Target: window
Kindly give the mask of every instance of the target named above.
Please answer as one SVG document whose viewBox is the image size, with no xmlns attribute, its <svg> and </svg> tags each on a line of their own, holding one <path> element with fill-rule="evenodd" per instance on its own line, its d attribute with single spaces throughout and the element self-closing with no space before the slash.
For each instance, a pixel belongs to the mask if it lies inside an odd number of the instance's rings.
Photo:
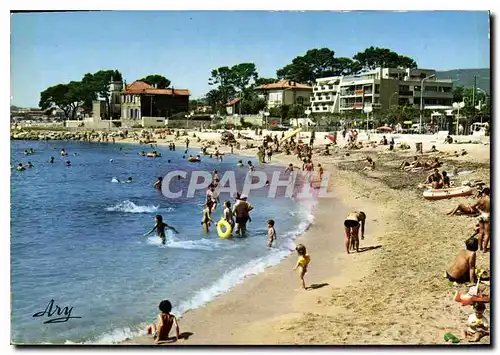
<svg viewBox="0 0 500 355">
<path fill-rule="evenodd" d="M 296 99 L 298 105 L 303 105 L 304 103 L 304 99 L 305 101 L 304 97 L 300 96 Z"/>
<path fill-rule="evenodd" d="M 437 87 L 435 86 L 424 86 L 424 91 L 431 92 L 437 92 Z"/>
<path fill-rule="evenodd" d="M 380 86 L 381 85 L 377 84 L 375 86 L 375 93 L 378 94 L 380 93 Z"/>
</svg>

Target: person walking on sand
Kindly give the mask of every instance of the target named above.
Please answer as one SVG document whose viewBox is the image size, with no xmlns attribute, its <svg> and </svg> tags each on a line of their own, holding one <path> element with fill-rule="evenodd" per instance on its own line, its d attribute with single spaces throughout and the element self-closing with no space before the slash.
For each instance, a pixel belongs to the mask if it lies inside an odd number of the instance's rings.
<svg viewBox="0 0 500 355">
<path fill-rule="evenodd" d="M 296 250 L 299 256 L 299 257 L 295 266 L 293 269 L 294 272 L 297 268 L 300 268 L 300 273 L 299 275 L 301 283 L 301 289 L 306 290 L 305 282 L 304 277 L 307 272 L 307 269 L 310 262 L 310 256 L 311 255 L 307 254 L 306 248 L 303 244 L 299 244 L 296 246 Z"/>
<path fill-rule="evenodd" d="M 345 245 L 347 253 L 349 254 L 351 249 L 356 249 L 357 252 L 359 252 L 359 228 L 361 223 L 361 239 L 364 240 L 364 233 L 366 221 L 366 214 L 363 212 L 355 212 L 350 213 L 346 218 L 344 222 L 346 237 L 346 241 Z"/>
</svg>

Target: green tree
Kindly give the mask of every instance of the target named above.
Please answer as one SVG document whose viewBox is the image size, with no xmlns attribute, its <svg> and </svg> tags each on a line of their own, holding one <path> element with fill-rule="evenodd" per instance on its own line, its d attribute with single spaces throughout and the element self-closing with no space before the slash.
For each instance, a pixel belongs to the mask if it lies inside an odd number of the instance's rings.
<svg viewBox="0 0 500 355">
<path fill-rule="evenodd" d="M 265 100 L 258 98 L 254 98 L 250 99 L 242 100 L 241 104 L 242 106 L 242 113 L 245 114 L 256 114 L 263 110 L 266 106 L 266 104 Z"/>
<path fill-rule="evenodd" d="M 249 86 L 252 79 L 255 83 L 255 80 L 259 77 L 254 63 L 241 63 L 231 67 L 230 70 L 232 78 L 232 84 L 234 88 L 240 92 L 244 92 Z"/>
<path fill-rule="evenodd" d="M 47 110 L 58 107 L 63 111 L 66 119 L 74 119 L 78 108 L 82 107 L 83 103 L 81 99 L 81 83 L 73 81 L 67 84 L 60 84 L 52 86 L 41 92 L 41 96 L 39 106 L 42 110 Z"/>
<path fill-rule="evenodd" d="M 336 58 L 334 51 L 327 48 L 323 48 L 319 49 L 311 49 L 306 52 L 305 55 L 294 58 L 291 63 L 282 68 L 277 70 L 277 77 L 280 79 L 286 79 L 298 82 L 311 84 L 318 78 L 351 74 L 355 63 L 349 58 Z"/>
<path fill-rule="evenodd" d="M 155 85 L 160 89 L 164 89 L 169 87 L 171 83 L 171 81 L 165 77 L 161 75 L 157 74 L 152 74 L 154 75 L 150 75 L 138 80 L 153 86 L 154 85 Z"/>
<path fill-rule="evenodd" d="M 258 77 L 255 81 L 255 86 L 266 85 L 266 84 L 270 84 L 274 83 L 278 81 L 278 79 L 274 78 L 270 78 Z"/>
<path fill-rule="evenodd" d="M 356 66 L 362 70 L 370 70 L 379 67 L 402 68 L 417 68 L 417 63 L 412 59 L 406 56 L 397 53 L 389 49 L 370 46 L 363 51 L 355 54 L 352 58 L 357 62 Z"/>
<path fill-rule="evenodd" d="M 111 115 L 109 97 L 110 96 L 109 87 L 111 80 L 118 81 L 122 81 L 122 74 L 117 70 L 101 70 L 92 74 L 89 73 L 85 74 L 81 82 L 81 86 L 79 94 L 83 102 L 83 107 L 87 110 L 92 110 L 92 101 L 101 99 L 105 101 L 108 115 L 108 117 Z"/>
</svg>

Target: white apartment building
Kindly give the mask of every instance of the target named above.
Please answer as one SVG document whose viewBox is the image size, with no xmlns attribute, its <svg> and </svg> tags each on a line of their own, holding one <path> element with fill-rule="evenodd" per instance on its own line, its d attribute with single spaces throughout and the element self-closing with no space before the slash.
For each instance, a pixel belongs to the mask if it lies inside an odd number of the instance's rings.
<svg viewBox="0 0 500 355">
<path fill-rule="evenodd" d="M 375 110 L 386 109 L 393 105 L 412 105 L 420 109 L 422 79 L 432 76 L 424 81 L 424 90 L 422 94 L 424 109 L 440 109 L 447 110 L 452 108 L 453 94 L 453 84 L 451 80 L 436 80 L 435 75 L 435 70 L 421 69 L 378 68 L 358 75 L 321 78 L 317 79 L 313 88 L 313 95 L 311 99 L 311 112 L 316 113 L 327 112 L 336 113 L 348 110 L 362 110 L 366 107 L 371 107 Z"/>
</svg>

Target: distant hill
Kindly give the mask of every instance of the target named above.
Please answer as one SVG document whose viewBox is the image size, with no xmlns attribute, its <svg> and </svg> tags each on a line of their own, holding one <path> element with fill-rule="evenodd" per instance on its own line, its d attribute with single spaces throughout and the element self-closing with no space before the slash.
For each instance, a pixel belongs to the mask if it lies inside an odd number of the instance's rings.
<svg viewBox="0 0 500 355">
<path fill-rule="evenodd" d="M 490 92 L 490 69 L 485 68 L 483 69 L 460 69 L 445 71 L 436 71 L 436 75 L 437 79 L 449 79 L 453 80 L 454 87 L 463 86 L 472 88 L 474 84 L 474 75 L 476 75 L 476 86 L 484 90 L 489 94 Z"/>
</svg>

